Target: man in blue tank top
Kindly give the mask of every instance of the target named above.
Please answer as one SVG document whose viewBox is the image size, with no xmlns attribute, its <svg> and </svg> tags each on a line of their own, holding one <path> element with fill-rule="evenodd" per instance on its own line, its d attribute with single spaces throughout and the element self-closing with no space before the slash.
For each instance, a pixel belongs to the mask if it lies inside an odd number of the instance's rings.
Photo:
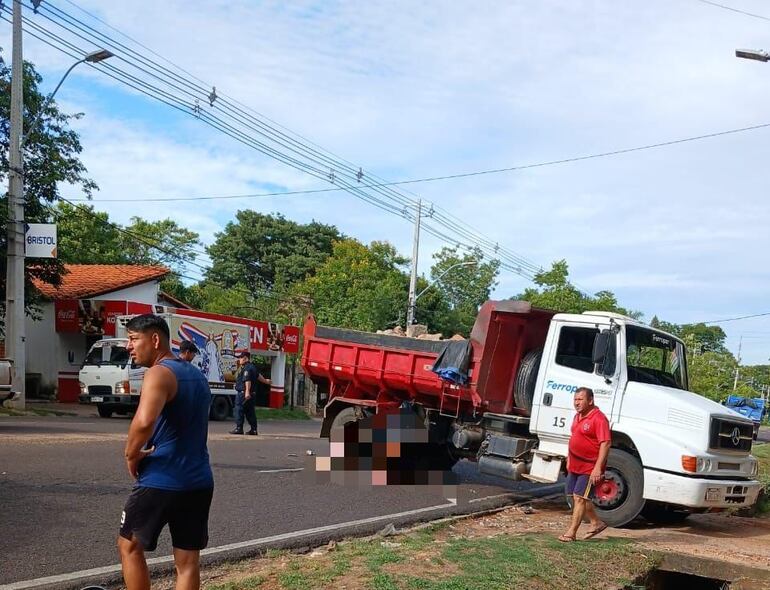
<svg viewBox="0 0 770 590">
<path fill-rule="evenodd" d="M 139 406 L 130 425 L 125 451 L 127 468 L 136 483 L 123 512 L 118 542 L 126 590 L 150 590 L 150 579 L 144 551 L 154 551 L 161 530 L 168 523 L 172 541 L 178 590 L 198 590 L 200 586 L 200 550 L 206 547 L 208 540 L 208 517 L 214 487 L 207 446 L 208 418 L 211 394 L 207 381 L 200 371 L 189 363 L 175 357 L 170 350 L 169 327 L 162 317 L 150 314 L 133 317 L 126 326 L 128 334 L 128 349 L 134 362 L 148 368 L 144 375 Z"/>
</svg>

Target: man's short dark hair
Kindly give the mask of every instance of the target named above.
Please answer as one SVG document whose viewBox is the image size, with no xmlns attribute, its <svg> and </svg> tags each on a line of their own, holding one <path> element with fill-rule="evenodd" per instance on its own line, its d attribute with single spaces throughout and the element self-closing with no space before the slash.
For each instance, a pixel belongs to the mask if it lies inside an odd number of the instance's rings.
<svg viewBox="0 0 770 590">
<path fill-rule="evenodd" d="M 195 344 L 191 341 L 187 340 L 183 340 L 178 348 L 180 353 L 186 352 L 190 352 L 196 354 L 200 351 Z"/>
<path fill-rule="evenodd" d="M 592 389 L 587 387 L 579 387 L 575 392 L 575 396 L 579 393 L 584 392 L 586 395 L 586 399 L 590 400 L 594 399 L 594 393 Z"/>
<path fill-rule="evenodd" d="M 250 353 L 247 351 L 242 351 L 236 355 L 238 359 L 239 358 L 246 358 L 250 359 L 251 357 Z"/>
<path fill-rule="evenodd" d="M 160 316 L 153 314 L 143 314 L 133 318 L 127 322 L 126 327 L 127 331 L 143 333 L 154 331 L 159 332 L 164 335 L 167 340 L 170 338 L 170 331 L 167 322 Z"/>
</svg>

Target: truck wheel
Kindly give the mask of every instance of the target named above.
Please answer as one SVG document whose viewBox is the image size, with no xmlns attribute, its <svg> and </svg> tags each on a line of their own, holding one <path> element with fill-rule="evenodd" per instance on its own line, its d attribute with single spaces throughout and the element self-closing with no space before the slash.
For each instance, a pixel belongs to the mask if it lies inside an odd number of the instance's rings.
<svg viewBox="0 0 770 590">
<path fill-rule="evenodd" d="M 531 413 L 538 371 L 544 349 L 536 349 L 527 353 L 522 359 L 518 370 L 514 388 L 514 399 L 516 407 Z"/>
<path fill-rule="evenodd" d="M 673 524 L 682 522 L 691 514 L 688 510 L 678 509 L 663 503 L 651 501 L 647 501 L 640 514 L 647 520 L 656 524 Z"/>
<path fill-rule="evenodd" d="M 346 425 L 352 423 L 357 422 L 359 418 L 355 408 L 349 406 L 342 409 L 334 418 L 331 424 L 330 430 L 342 429 Z"/>
<path fill-rule="evenodd" d="M 113 415 L 113 411 L 109 409 L 105 406 L 101 404 L 97 404 L 97 410 L 100 417 L 105 418 L 109 418 Z"/>
<path fill-rule="evenodd" d="M 593 502 L 596 508 L 599 518 L 612 527 L 622 526 L 630 522 L 639 515 L 645 504 L 643 493 L 644 480 L 642 467 L 637 458 L 624 451 L 612 448 L 610 451 L 605 472 L 605 479 L 595 488 Z"/>
<path fill-rule="evenodd" d="M 215 395 L 212 400 L 210 410 L 210 419 L 214 421 L 222 421 L 227 419 L 230 413 L 230 404 L 227 396 L 219 395 Z"/>
</svg>

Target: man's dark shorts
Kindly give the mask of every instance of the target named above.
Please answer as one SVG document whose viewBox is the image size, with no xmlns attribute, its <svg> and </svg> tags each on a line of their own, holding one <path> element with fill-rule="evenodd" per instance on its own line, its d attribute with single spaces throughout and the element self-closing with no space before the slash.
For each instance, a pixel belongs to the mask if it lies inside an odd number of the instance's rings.
<svg viewBox="0 0 770 590">
<path fill-rule="evenodd" d="M 186 550 L 200 550 L 206 547 L 208 540 L 208 521 L 210 506 L 213 494 L 213 488 L 189 491 L 172 491 L 143 487 L 138 487 L 133 490 L 126 503 L 121 519 L 120 536 L 130 540 L 134 537 L 146 551 L 155 551 L 159 535 L 164 526 L 168 523 L 174 548 Z"/>
<path fill-rule="evenodd" d="M 565 495 L 577 495 L 589 499 L 593 497 L 593 487 L 590 483 L 590 475 L 586 474 L 578 474 L 569 472 L 565 483 Z"/>
</svg>

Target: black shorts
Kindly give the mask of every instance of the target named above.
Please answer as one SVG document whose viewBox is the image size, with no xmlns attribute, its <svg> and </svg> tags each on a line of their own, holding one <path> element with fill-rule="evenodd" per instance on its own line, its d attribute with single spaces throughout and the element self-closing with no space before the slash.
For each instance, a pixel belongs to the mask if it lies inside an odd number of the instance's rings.
<svg viewBox="0 0 770 590">
<path fill-rule="evenodd" d="M 208 518 L 214 488 L 189 491 L 173 491 L 143 487 L 138 487 L 133 490 L 126 503 L 121 519 L 120 536 L 130 540 L 135 538 L 146 551 L 155 551 L 158 538 L 163 527 L 168 524 L 174 548 L 186 550 L 200 550 L 206 547 L 208 540 Z"/>
</svg>

